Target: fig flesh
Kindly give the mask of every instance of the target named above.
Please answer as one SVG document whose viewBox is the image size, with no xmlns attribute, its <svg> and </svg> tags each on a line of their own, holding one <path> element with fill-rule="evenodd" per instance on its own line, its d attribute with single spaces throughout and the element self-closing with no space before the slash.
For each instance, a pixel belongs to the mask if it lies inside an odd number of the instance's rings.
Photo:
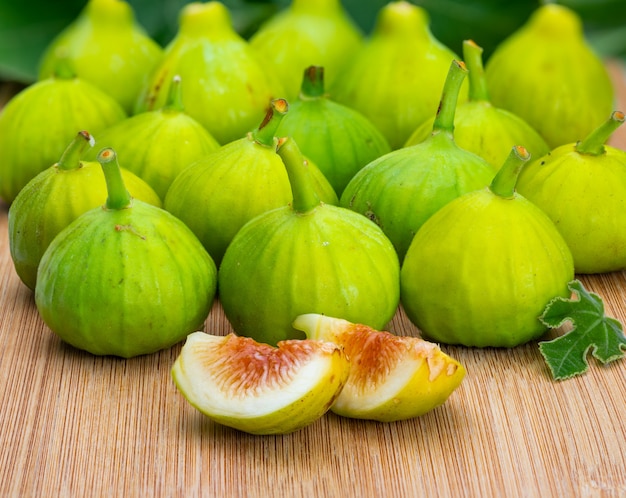
<svg viewBox="0 0 626 498">
<path fill-rule="evenodd" d="M 40 260 L 48 246 L 60 231 L 82 214 L 105 203 L 107 195 L 106 185 L 99 162 L 80 161 L 80 157 L 84 149 L 93 147 L 94 139 L 88 132 L 82 130 L 68 146 L 59 161 L 33 178 L 19 193 L 10 207 L 8 214 L 9 244 L 11 256 L 18 276 L 31 290 L 35 290 L 37 271 Z M 161 208 L 161 202 L 158 196 L 149 185 L 132 173 L 122 168 L 121 173 L 129 192 L 135 198 Z"/>
<path fill-rule="evenodd" d="M 550 217 L 565 240 L 573 255 L 575 272 L 582 274 L 604 273 L 626 269 L 626 151 L 604 144 L 615 130 L 624 123 L 624 113 L 616 110 L 608 120 L 583 140 L 555 148 L 550 153 L 531 162 L 521 173 L 518 183 L 518 192 L 535 204 Z"/>
<path fill-rule="evenodd" d="M 389 332 L 375 330 L 370 327 L 345 320 L 317 314 L 307 314 L 296 317 L 294 327 L 304 331 L 309 339 L 334 342 L 342 347 L 350 360 L 350 373 L 345 386 L 330 409 L 339 416 L 388 422 L 403 420 L 420 416 L 443 404 L 460 384 L 467 373 L 462 364 L 445 354 L 437 345 L 417 337 L 397 336 Z"/>
<path fill-rule="evenodd" d="M 279 342 L 277 347 L 259 343 L 250 338 L 237 336 L 231 333 L 225 336 L 210 335 L 203 332 L 195 332 L 189 335 L 172 368 L 172 377 L 178 389 L 192 406 L 217 423 L 248 433 L 260 435 L 291 433 L 312 424 L 327 412 L 346 382 L 349 371 L 349 362 L 341 348 L 333 343 L 307 340 L 292 340 Z"/>
<path fill-rule="evenodd" d="M 513 147 L 511 154 L 488 188 L 466 193 L 443 207 L 423 224 L 415 236 L 406 254 L 401 271 L 401 300 L 407 316 L 421 331 L 425 338 L 442 343 L 481 347 L 513 347 L 539 337 L 548 329 L 538 318 L 552 298 L 570 296 L 568 284 L 574 277 L 573 259 L 565 241 L 553 223 L 543 211 L 515 191 L 515 184 L 521 168 L 529 159 L 529 154 L 522 146 Z"/>
<path fill-rule="evenodd" d="M 585 39 L 582 20 L 576 12 L 566 6 L 550 2 L 539 6 L 524 25 L 502 42 L 490 56 L 486 66 L 486 78 L 493 104 L 510 111 L 523 119 L 541 134 L 551 149 L 564 144 L 573 143 L 582 139 L 603 123 L 613 110 L 614 92 L 611 80 L 602 60 L 591 48 Z"/>
<path fill-rule="evenodd" d="M 193 233 L 179 220 L 162 209 L 131 198 L 123 182 L 113 149 L 105 149 L 97 156 L 105 175 L 108 195 L 105 205 L 85 212 L 59 233 L 45 251 L 38 270 L 34 301 L 45 324 L 66 343 L 95 355 L 112 355 L 128 358 L 168 348 L 202 326 L 209 313 L 216 290 L 217 272 L 215 264 Z"/>
<path fill-rule="evenodd" d="M 273 345 L 281 340 L 303 338 L 303 333 L 294 329 L 291 324 L 297 315 L 313 312 L 337 316 L 376 327 L 383 327 L 394 315 L 399 301 L 399 262 L 392 245 L 380 228 L 363 216 L 352 211 L 320 202 L 312 187 L 306 165 L 294 141 L 286 137 L 279 145 L 278 151 L 288 172 L 293 192 L 292 204 L 266 212 L 246 223 L 235 236 L 226 250 L 218 275 L 220 298 L 225 314 L 236 333 Z"/>
</svg>

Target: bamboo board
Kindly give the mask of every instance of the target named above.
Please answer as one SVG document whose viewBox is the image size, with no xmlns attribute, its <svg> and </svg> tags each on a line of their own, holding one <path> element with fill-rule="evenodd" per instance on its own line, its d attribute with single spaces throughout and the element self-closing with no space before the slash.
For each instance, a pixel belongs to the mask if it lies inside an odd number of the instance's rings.
<svg viewBox="0 0 626 498">
<path fill-rule="evenodd" d="M 32 293 L 17 279 L 9 254 L 6 205 L 0 205 L 0 490 L 0 497 L 97 497 L 102 496 L 227 497 L 481 497 L 626 497 L 626 359 L 603 367 L 592 360 L 588 374 L 559 383 L 552 380 L 535 342 L 510 350 L 442 347 L 467 367 L 467 377 L 444 405 L 418 419 L 388 424 L 346 419 L 330 414 L 301 431 L 285 436 L 252 436 L 214 424 L 190 406 L 176 390 L 169 371 L 181 345 L 156 354 L 129 360 L 95 357 L 65 345 L 47 329 L 37 314 Z M 580 278 L 588 289 L 604 298 L 607 313 L 626 324 L 626 272 Z M 224 335 L 230 328 L 217 301 L 205 325 L 205 331 Z M 400 309 L 388 328 L 402 335 L 416 335 L 417 331 Z M 626 149 L 626 137 L 618 134 L 614 144 Z M 622 83 L 622 68 L 612 67 L 612 74 Z"/>
</svg>

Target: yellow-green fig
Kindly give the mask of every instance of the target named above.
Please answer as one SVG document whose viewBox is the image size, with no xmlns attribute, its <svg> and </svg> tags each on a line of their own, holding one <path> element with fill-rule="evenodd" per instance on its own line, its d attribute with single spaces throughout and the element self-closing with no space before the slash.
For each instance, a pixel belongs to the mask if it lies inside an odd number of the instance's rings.
<svg viewBox="0 0 626 498">
<path fill-rule="evenodd" d="M 601 58 L 594 52 L 585 39 L 582 20 L 576 12 L 565 6 L 554 3 L 545 3 L 537 8 L 526 23 L 499 45 L 487 61 L 486 70 L 487 85 L 494 105 L 509 110 L 523 119 L 539 132 L 551 148 L 581 140 L 602 123 L 613 110 L 614 92 L 611 80 Z"/>
<path fill-rule="evenodd" d="M 107 198 L 105 204 L 81 215 L 57 235 L 45 251 L 39 266 L 35 291 L 35 304 L 45 324 L 66 343 L 95 355 L 112 355 L 127 358 L 155 352 L 169 347 L 181 341 L 190 333 L 201 328 L 211 308 L 216 291 L 217 271 L 215 264 L 196 237 L 181 221 L 162 209 L 132 198 L 126 189 L 114 150 L 105 147 L 98 156 L 107 183 Z"/>
<path fill-rule="evenodd" d="M 94 137 L 102 130 L 123 119 L 127 116 L 125 112 L 115 99 L 90 83 L 76 76 L 68 60 L 63 60 L 58 66 L 55 75 L 30 85 L 13 97 L 0 112 L 0 148 L 2 155 L 0 162 L 0 197 L 10 204 L 19 192 L 31 179 L 57 161 L 79 130 L 88 130 Z"/>
<path fill-rule="evenodd" d="M 469 90 L 468 100 L 457 106 L 454 122 L 454 138 L 457 145 L 484 158 L 497 171 L 509 155 L 511 148 L 517 144 L 523 144 L 532 157 L 539 157 L 549 152 L 549 147 L 539 133 L 525 121 L 511 112 L 494 106 L 490 99 L 482 62 L 482 48 L 471 40 L 464 40 L 463 45 L 464 62 L 468 70 Z M 432 133 L 434 118 L 426 121 L 415 130 L 404 146 L 414 145 L 423 141 Z"/>
<path fill-rule="evenodd" d="M 605 144 L 615 130 L 624 123 L 624 113 L 616 110 L 609 119 L 581 141 L 560 146 L 543 156 L 536 159 L 522 171 L 518 183 L 518 192 L 534 203 L 551 218 L 567 243 L 573 255 L 575 271 L 582 274 L 611 272 L 626 269 L 626 151 Z"/>
<path fill-rule="evenodd" d="M 341 347 L 329 342 L 309 340 L 296 340 L 282 341 L 275 347 L 230 333 L 225 336 L 213 335 L 198 331 L 189 335 L 173 365 L 171 373 L 177 388 L 194 408 L 216 422 L 243 432 L 259 435 L 286 434 L 299 430 L 315 422 L 326 413 L 345 384 L 349 371 L 349 361 Z"/>
<path fill-rule="evenodd" d="M 254 128 L 263 117 L 271 99 L 282 97 L 283 89 L 277 77 L 263 65 L 258 55 L 242 37 L 234 30 L 230 13 L 226 6 L 218 1 L 192 2 L 184 6 L 179 15 L 179 29 L 175 37 L 165 48 L 164 56 L 157 65 L 140 97 L 135 109 L 136 113 L 160 108 L 165 103 L 173 75 L 179 75 L 185 83 L 183 103 L 187 113 L 203 125 L 221 145 L 240 138 Z"/>
<path fill-rule="evenodd" d="M 289 178 L 282 161 L 276 151 L 276 129 L 290 107 L 285 99 L 277 99 L 272 102 L 267 114 L 259 126 L 244 137 L 229 143 L 191 165 L 179 174 L 171 185 L 165 198 L 165 208 L 184 222 L 197 236 L 218 265 L 230 242 L 242 226 L 253 218 L 267 211 L 288 205 L 292 199 Z M 338 204 L 337 196 L 332 186 L 314 163 L 307 161 L 316 194 L 326 203 Z"/>
<path fill-rule="evenodd" d="M 263 24 L 250 39 L 251 46 L 261 54 L 270 64 L 270 69 L 278 75 L 285 90 L 284 97 L 290 101 L 297 98 L 300 87 L 302 71 L 312 65 L 325 67 L 327 84 L 330 85 L 340 70 L 361 47 L 363 35 L 360 29 L 349 16 L 343 7 L 340 0 L 293 0 L 289 6 L 276 14 Z"/>
<path fill-rule="evenodd" d="M 427 339 L 442 343 L 481 347 L 513 347 L 540 337 L 548 329 L 539 319 L 548 303 L 556 297 L 570 297 L 568 283 L 575 277 L 572 255 L 564 239 L 548 216 L 536 206 L 514 190 L 521 167 L 529 160 L 529 153 L 521 146 L 516 145 L 489 187 L 464 194 L 443 207 L 421 226 L 409 247 L 401 269 L 401 301 L 407 315 Z"/>
<path fill-rule="evenodd" d="M 58 162 L 40 173 L 21 190 L 10 207 L 8 214 L 9 248 L 16 272 L 25 285 L 34 291 L 39 263 L 46 249 L 58 233 L 83 213 L 103 205 L 107 196 L 106 183 L 99 163 L 81 160 L 80 156 L 86 148 L 92 148 L 95 142 L 94 138 L 86 131 L 81 131 L 68 146 Z M 121 174 L 130 194 L 138 200 L 160 207 L 161 200 L 151 187 L 141 179 L 122 167 Z"/>
<path fill-rule="evenodd" d="M 429 14 L 422 8 L 407 1 L 392 1 L 383 7 L 378 14 L 373 32 L 364 44 L 338 75 L 329 90 L 333 99 L 362 113 L 381 130 L 393 149 L 403 146 L 413 131 L 426 119 L 436 114 L 441 91 L 451 61 L 457 57 L 451 50 L 436 39 L 429 30 Z M 467 88 L 465 84 L 459 97 L 462 102 L 467 99 Z"/>
<path fill-rule="evenodd" d="M 163 201 L 172 182 L 181 171 L 220 147 L 219 143 L 198 121 L 187 114 L 182 103 L 183 84 L 181 78 L 177 75 L 172 79 L 167 100 L 161 108 L 131 116 L 105 129 L 98 137 L 100 147 L 112 147 L 116 152 L 122 165 L 147 182 Z M 86 159 L 95 159 L 97 151 L 92 148 Z"/>
<path fill-rule="evenodd" d="M 320 313 L 382 328 L 395 314 L 399 298 L 399 262 L 393 247 L 380 228 L 361 215 L 346 209 L 322 203 L 312 187 L 306 163 L 292 138 L 281 139 L 278 150 L 287 170 L 293 192 L 293 200 L 290 205 L 268 211 L 252 219 L 239 230 L 226 250 L 220 266 L 218 281 L 221 302 L 226 316 L 236 333 L 273 345 L 282 340 L 303 338 L 304 334 L 293 328 L 292 323 L 296 316 L 306 313 Z"/>
<path fill-rule="evenodd" d="M 53 39 L 43 54 L 39 70 L 39 79 L 45 79 L 52 75 L 60 57 L 66 57 L 73 63 L 77 76 L 91 83 L 112 96 L 120 103 L 127 113 L 131 113 L 141 90 L 148 76 L 162 56 L 162 49 L 145 31 L 137 22 L 131 4 L 124 0 L 89 0 L 77 18 Z"/>
</svg>

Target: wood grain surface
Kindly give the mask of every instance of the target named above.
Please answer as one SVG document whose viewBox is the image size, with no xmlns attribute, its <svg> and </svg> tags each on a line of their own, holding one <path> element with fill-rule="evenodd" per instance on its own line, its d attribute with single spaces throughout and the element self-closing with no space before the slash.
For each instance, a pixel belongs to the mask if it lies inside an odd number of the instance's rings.
<svg viewBox="0 0 626 498">
<path fill-rule="evenodd" d="M 467 377 L 444 405 L 417 419 L 389 424 L 347 419 L 330 414 L 301 431 L 286 436 L 252 436 L 217 425 L 192 408 L 176 390 L 169 371 L 181 345 L 159 353 L 129 360 L 95 357 L 65 345 L 40 321 L 31 292 L 17 279 L 9 254 L 6 204 L 0 207 L 0 494 L 4 497 L 198 497 L 543 497 L 626 497 L 626 359 L 604 366 L 591 359 L 587 374 L 561 382 L 553 381 L 535 342 L 512 349 L 476 349 L 442 346 L 443 350 L 466 365 Z M 626 323 L 626 272 L 580 277 L 587 288 L 604 298 L 607 314 Z M 205 325 L 205 331 L 224 335 L 230 328 L 217 301 Z M 419 333 L 399 309 L 388 329 L 405 336 Z M 611 65 L 612 73 L 622 86 L 623 67 Z M 626 137 L 620 133 L 611 143 L 626 149 Z M 626 110 L 621 92 L 618 109 Z"/>
</svg>

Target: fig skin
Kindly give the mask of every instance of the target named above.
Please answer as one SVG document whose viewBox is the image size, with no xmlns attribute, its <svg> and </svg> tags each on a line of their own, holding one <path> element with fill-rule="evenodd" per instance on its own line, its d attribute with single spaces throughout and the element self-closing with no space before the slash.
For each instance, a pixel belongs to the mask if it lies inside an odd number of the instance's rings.
<svg viewBox="0 0 626 498">
<path fill-rule="evenodd" d="M 203 332 L 196 332 L 189 335 L 172 368 L 172 377 L 178 389 L 194 408 L 220 424 L 255 435 L 286 434 L 299 430 L 315 422 L 326 413 L 345 384 L 349 371 L 349 360 L 341 348 L 335 344 L 318 341 L 301 340 L 283 341 L 275 347 L 258 343 L 252 339 L 231 334 L 224 336 L 211 335 Z"/>
<path fill-rule="evenodd" d="M 514 148 L 490 187 L 465 194 L 449 203 L 422 225 L 408 249 L 401 271 L 401 301 L 408 318 L 419 328 L 426 339 L 443 343 L 479 347 L 513 347 L 538 338 L 546 331 L 546 327 L 538 318 L 553 298 L 571 296 L 567 285 L 574 277 L 573 259 L 568 247 L 552 221 L 535 205 L 513 190 L 521 166 L 530 156 L 522 146 Z"/>
<path fill-rule="evenodd" d="M 294 141 L 288 138 L 279 145 L 279 152 L 288 170 L 293 191 L 293 201 L 291 205 L 269 211 L 254 218 L 242 227 L 227 248 L 221 264 L 218 279 L 220 298 L 225 314 L 236 333 L 273 345 L 282 340 L 303 338 L 303 333 L 292 328 L 292 321 L 299 314 L 314 312 L 343 317 L 349 320 L 381 328 L 394 316 L 399 300 L 399 262 L 392 245 L 379 227 L 359 214 L 339 207 L 321 203 L 310 185 L 308 171 Z"/>
<path fill-rule="evenodd" d="M 403 146 L 413 131 L 426 119 L 436 114 L 440 95 L 450 63 L 458 58 L 455 53 L 436 39 L 429 30 L 429 14 L 422 8 L 405 1 L 392 1 L 380 9 L 373 31 L 356 55 L 347 63 L 329 88 L 333 100 L 359 111 L 380 129 L 393 150 Z M 467 85 L 463 85 L 459 98 L 461 102 L 467 100 Z"/>
<path fill-rule="evenodd" d="M 268 62 L 269 67 L 279 78 L 284 88 L 284 96 L 290 103 L 297 98 L 300 89 L 302 71 L 312 65 L 322 66 L 326 69 L 327 85 L 331 85 L 340 70 L 361 47 L 363 42 L 363 33 L 349 16 L 339 0 L 293 0 L 289 6 L 276 14 L 258 28 L 250 39 L 250 45 Z"/>
<path fill-rule="evenodd" d="M 482 65 L 482 48 L 471 40 L 465 40 L 463 44 L 464 61 L 468 69 L 469 91 L 468 100 L 457 106 L 454 121 L 454 139 L 458 146 L 483 158 L 492 165 L 496 173 L 509 155 L 511 148 L 517 144 L 523 144 L 532 157 L 539 157 L 549 152 L 550 148 L 540 134 L 523 119 L 507 110 L 496 107 L 491 102 Z M 432 132 L 434 117 L 419 125 L 404 146 L 415 145 L 425 140 Z"/>
<path fill-rule="evenodd" d="M 334 342 L 342 347 L 350 359 L 350 376 L 330 410 L 340 416 L 386 422 L 391 422 L 418 417 L 443 404 L 458 387 L 466 375 L 464 366 L 441 351 L 437 345 L 417 337 L 397 336 L 387 331 L 378 331 L 364 325 L 352 323 L 346 320 L 317 314 L 305 314 L 294 319 L 294 327 L 305 332 L 308 339 L 321 340 Z"/>
<path fill-rule="evenodd" d="M 56 235 L 79 216 L 89 210 L 103 205 L 107 196 L 106 184 L 99 163 L 95 162 L 80 161 L 79 157 L 85 147 L 91 147 L 94 140 L 88 132 L 82 130 L 69 145 L 59 161 L 33 178 L 19 193 L 10 207 L 8 214 L 9 248 L 16 272 L 24 284 L 32 290 L 35 289 L 38 265 L 45 251 Z M 158 196 L 149 185 L 132 173 L 122 168 L 121 174 L 130 194 L 135 198 L 161 208 L 161 202 Z"/>
<path fill-rule="evenodd" d="M 12 98 L 0 113 L 0 150 L 2 150 L 2 160 L 0 164 L 0 197 L 10 204 L 25 185 L 40 172 L 48 168 L 56 162 L 79 130 L 87 130 L 96 136 L 100 131 L 125 118 L 126 114 L 119 104 L 110 96 L 91 84 L 75 76 L 71 67 L 62 65 L 55 76 L 35 83 L 27 87 Z"/>
<path fill-rule="evenodd" d="M 219 1 L 204 2 L 191 2 L 182 8 L 179 17 L 179 30 L 175 37 L 165 48 L 163 57 L 154 70 L 135 107 L 135 114 L 146 111 L 160 108 L 166 100 L 172 76 L 178 75 L 186 82 L 183 103 L 187 113 L 203 125 L 219 143 L 223 145 L 242 137 L 262 120 L 271 99 L 283 96 L 282 85 L 272 72 L 263 65 L 260 59 L 247 42 L 234 31 L 229 10 Z"/>
<path fill-rule="evenodd" d="M 163 201 L 172 182 L 182 170 L 221 147 L 216 139 L 196 120 L 186 113 L 182 104 L 182 82 L 180 76 L 174 76 L 167 101 L 162 108 L 131 116 L 104 130 L 97 138 L 101 146 L 114 148 L 123 166 L 147 182 L 155 191 Z M 94 148 L 85 157 L 90 160 L 95 160 L 97 152 Z"/>
<path fill-rule="evenodd" d="M 501 43 L 488 59 L 485 72 L 493 105 L 509 110 L 523 119 L 539 132 L 551 149 L 580 140 L 600 125 L 613 110 L 614 92 L 611 80 L 602 60 L 589 46 L 584 36 L 582 21 L 576 12 L 565 6 L 554 3 L 547 3 L 538 7 L 526 23 Z"/>
<path fill-rule="evenodd" d="M 182 222 L 164 210 L 131 198 L 125 188 L 112 149 L 104 149 L 97 158 L 105 170 L 108 192 L 106 204 L 81 215 L 57 235 L 44 253 L 38 271 L 34 302 L 45 324 L 66 343 L 95 355 L 111 355 L 128 358 L 151 353 L 172 346 L 202 326 L 211 308 L 216 290 L 217 271 L 213 261 L 193 234 Z"/>
<path fill-rule="evenodd" d="M 365 116 L 350 108 L 331 100 L 324 90 L 324 82 L 325 68 L 317 66 L 310 66 L 304 72 L 299 99 L 291 102 L 289 111 L 279 125 L 277 132 L 278 136 L 290 136 L 295 140 L 304 155 L 314 161 L 331 184 L 339 197 L 348 183 L 357 172 L 367 164 L 391 151 L 389 144 L 383 135 Z"/>
<path fill-rule="evenodd" d="M 162 56 L 162 49 L 155 41 L 151 39 L 136 21 L 132 6 L 127 1 L 117 0 L 89 0 L 77 18 L 59 34 L 47 47 L 40 62 L 39 79 L 46 79 L 53 74 L 60 57 L 67 57 L 71 62 L 78 76 L 115 98 L 127 113 L 131 113 L 141 90 L 148 76 Z"/>
<path fill-rule="evenodd" d="M 293 200 L 287 172 L 276 150 L 275 130 L 289 107 L 285 99 L 276 99 L 272 104 L 265 118 L 258 128 L 244 137 L 221 147 L 216 151 L 197 161 L 179 174 L 172 183 L 165 198 L 164 207 L 184 222 L 197 236 L 218 265 L 232 239 L 242 226 L 256 216 L 270 210 L 288 205 Z M 307 161 L 315 189 L 321 200 L 329 204 L 338 204 L 338 198 L 332 186 L 313 162 Z"/>
<path fill-rule="evenodd" d="M 457 97 L 468 69 L 461 61 L 453 61 L 450 65 L 448 76 L 443 88 L 441 102 L 431 135 L 422 143 L 390 152 L 365 166 L 349 182 L 340 199 L 340 206 L 351 209 L 373 220 L 393 243 L 401 262 L 415 234 L 423 223 L 443 206 L 460 195 L 487 186 L 492 180 L 494 173 L 492 166 L 482 158 L 457 146 L 453 137 L 454 119 Z"/>
<path fill-rule="evenodd" d="M 558 147 L 546 155 L 533 161 L 522 171 L 518 183 L 518 192 L 535 204 L 550 217 L 565 240 L 573 255 L 575 271 L 580 274 L 604 273 L 626 269 L 626 152 L 604 144 L 616 128 L 624 123 L 624 113 L 615 111 L 610 118 L 583 141 Z"/>
</svg>

